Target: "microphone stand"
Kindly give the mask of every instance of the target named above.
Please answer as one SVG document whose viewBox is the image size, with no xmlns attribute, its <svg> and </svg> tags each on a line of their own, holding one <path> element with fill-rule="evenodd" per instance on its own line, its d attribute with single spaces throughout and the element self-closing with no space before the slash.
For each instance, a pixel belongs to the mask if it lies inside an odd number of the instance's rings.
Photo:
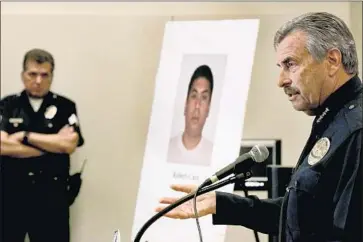
<svg viewBox="0 0 363 242">
<path fill-rule="evenodd" d="M 163 210 L 156 214 L 147 221 L 142 227 L 137 234 L 135 238 L 134 242 L 140 242 L 142 236 L 151 225 L 155 222 L 161 217 L 173 209 L 177 207 L 187 201 L 193 198 L 195 194 L 195 192 L 187 195 L 179 199 L 179 200 L 163 209 Z M 236 181 L 243 180 L 250 178 L 252 175 L 251 171 L 247 171 L 249 172 L 244 172 L 237 175 L 235 175 L 227 179 L 203 188 L 199 190 L 197 195 L 201 195 L 208 192 L 219 188 L 232 183 L 235 183 Z"/>
</svg>

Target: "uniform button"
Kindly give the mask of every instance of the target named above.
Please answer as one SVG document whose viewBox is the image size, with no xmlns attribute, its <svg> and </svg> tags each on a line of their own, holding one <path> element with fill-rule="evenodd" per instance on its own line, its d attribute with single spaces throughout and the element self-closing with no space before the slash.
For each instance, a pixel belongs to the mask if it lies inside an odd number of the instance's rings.
<svg viewBox="0 0 363 242">
<path fill-rule="evenodd" d="M 354 108 L 356 106 L 354 105 L 353 104 L 349 106 L 349 108 L 350 110 Z"/>
<path fill-rule="evenodd" d="M 57 96 L 55 93 L 53 96 L 54 99 L 58 97 Z"/>
<path fill-rule="evenodd" d="M 33 176 L 35 174 L 33 172 L 29 172 L 28 175 L 29 176 Z"/>
<path fill-rule="evenodd" d="M 57 180 L 58 180 L 58 177 L 55 177 L 52 179 Z"/>
<path fill-rule="evenodd" d="M 54 127 L 53 126 L 52 123 L 49 123 L 48 126 L 50 128 Z"/>
</svg>

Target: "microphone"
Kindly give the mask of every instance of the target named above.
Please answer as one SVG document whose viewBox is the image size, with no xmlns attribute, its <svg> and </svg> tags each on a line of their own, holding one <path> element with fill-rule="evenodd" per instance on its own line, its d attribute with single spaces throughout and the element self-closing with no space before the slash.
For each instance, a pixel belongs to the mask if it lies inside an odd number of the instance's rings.
<svg viewBox="0 0 363 242">
<path fill-rule="evenodd" d="M 212 184 L 228 176 L 233 173 L 239 174 L 249 170 L 254 164 L 263 162 L 264 161 L 268 158 L 269 154 L 269 152 L 266 146 L 260 145 L 256 145 L 247 153 L 243 154 L 237 158 L 234 162 L 228 165 L 217 172 L 212 176 L 204 181 L 200 187 L 200 188 L 211 185 Z"/>
<path fill-rule="evenodd" d="M 269 154 L 268 150 L 265 146 L 255 145 L 249 152 L 238 157 L 234 162 L 222 169 L 216 173 L 211 177 L 205 180 L 198 188 L 195 193 L 191 193 L 182 198 L 165 208 L 163 210 L 156 214 L 147 221 L 138 232 L 135 238 L 134 242 L 140 242 L 142 236 L 149 227 L 157 220 L 168 212 L 180 205 L 193 198 L 193 196 L 195 201 L 197 196 L 219 188 L 237 181 L 240 179 L 244 179 L 249 178 L 252 174 L 244 174 L 244 172 L 249 170 L 254 164 L 262 162 L 268 158 Z M 216 183 L 219 180 L 224 178 L 228 176 L 233 173 L 237 174 L 236 175 L 220 182 Z M 198 226 L 198 230 L 200 233 L 200 229 L 198 220 L 198 216 L 196 216 Z M 196 214 L 196 210 L 196 203 L 194 200 L 194 210 Z"/>
</svg>

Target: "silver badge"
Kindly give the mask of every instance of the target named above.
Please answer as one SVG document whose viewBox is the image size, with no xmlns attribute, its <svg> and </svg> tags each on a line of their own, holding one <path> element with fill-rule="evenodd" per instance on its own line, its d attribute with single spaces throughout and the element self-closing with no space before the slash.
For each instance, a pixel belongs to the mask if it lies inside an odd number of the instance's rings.
<svg viewBox="0 0 363 242">
<path fill-rule="evenodd" d="M 51 119 L 56 115 L 57 111 L 57 107 L 53 105 L 51 106 L 50 106 L 46 109 L 45 114 L 44 113 L 46 119 Z"/>
<path fill-rule="evenodd" d="M 308 157 L 308 161 L 309 165 L 313 165 L 320 161 L 327 153 L 330 147 L 330 141 L 328 138 L 324 137 L 320 139 L 319 139 L 314 146 Z"/>
</svg>

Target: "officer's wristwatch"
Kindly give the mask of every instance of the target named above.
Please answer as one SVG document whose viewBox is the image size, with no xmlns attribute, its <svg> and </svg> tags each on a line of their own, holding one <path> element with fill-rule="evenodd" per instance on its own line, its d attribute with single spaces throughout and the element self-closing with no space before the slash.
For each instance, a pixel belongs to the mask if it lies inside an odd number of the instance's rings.
<svg viewBox="0 0 363 242">
<path fill-rule="evenodd" d="M 26 145 L 30 144 L 28 142 L 29 131 L 25 131 L 22 143 L 25 145 Z"/>
</svg>

